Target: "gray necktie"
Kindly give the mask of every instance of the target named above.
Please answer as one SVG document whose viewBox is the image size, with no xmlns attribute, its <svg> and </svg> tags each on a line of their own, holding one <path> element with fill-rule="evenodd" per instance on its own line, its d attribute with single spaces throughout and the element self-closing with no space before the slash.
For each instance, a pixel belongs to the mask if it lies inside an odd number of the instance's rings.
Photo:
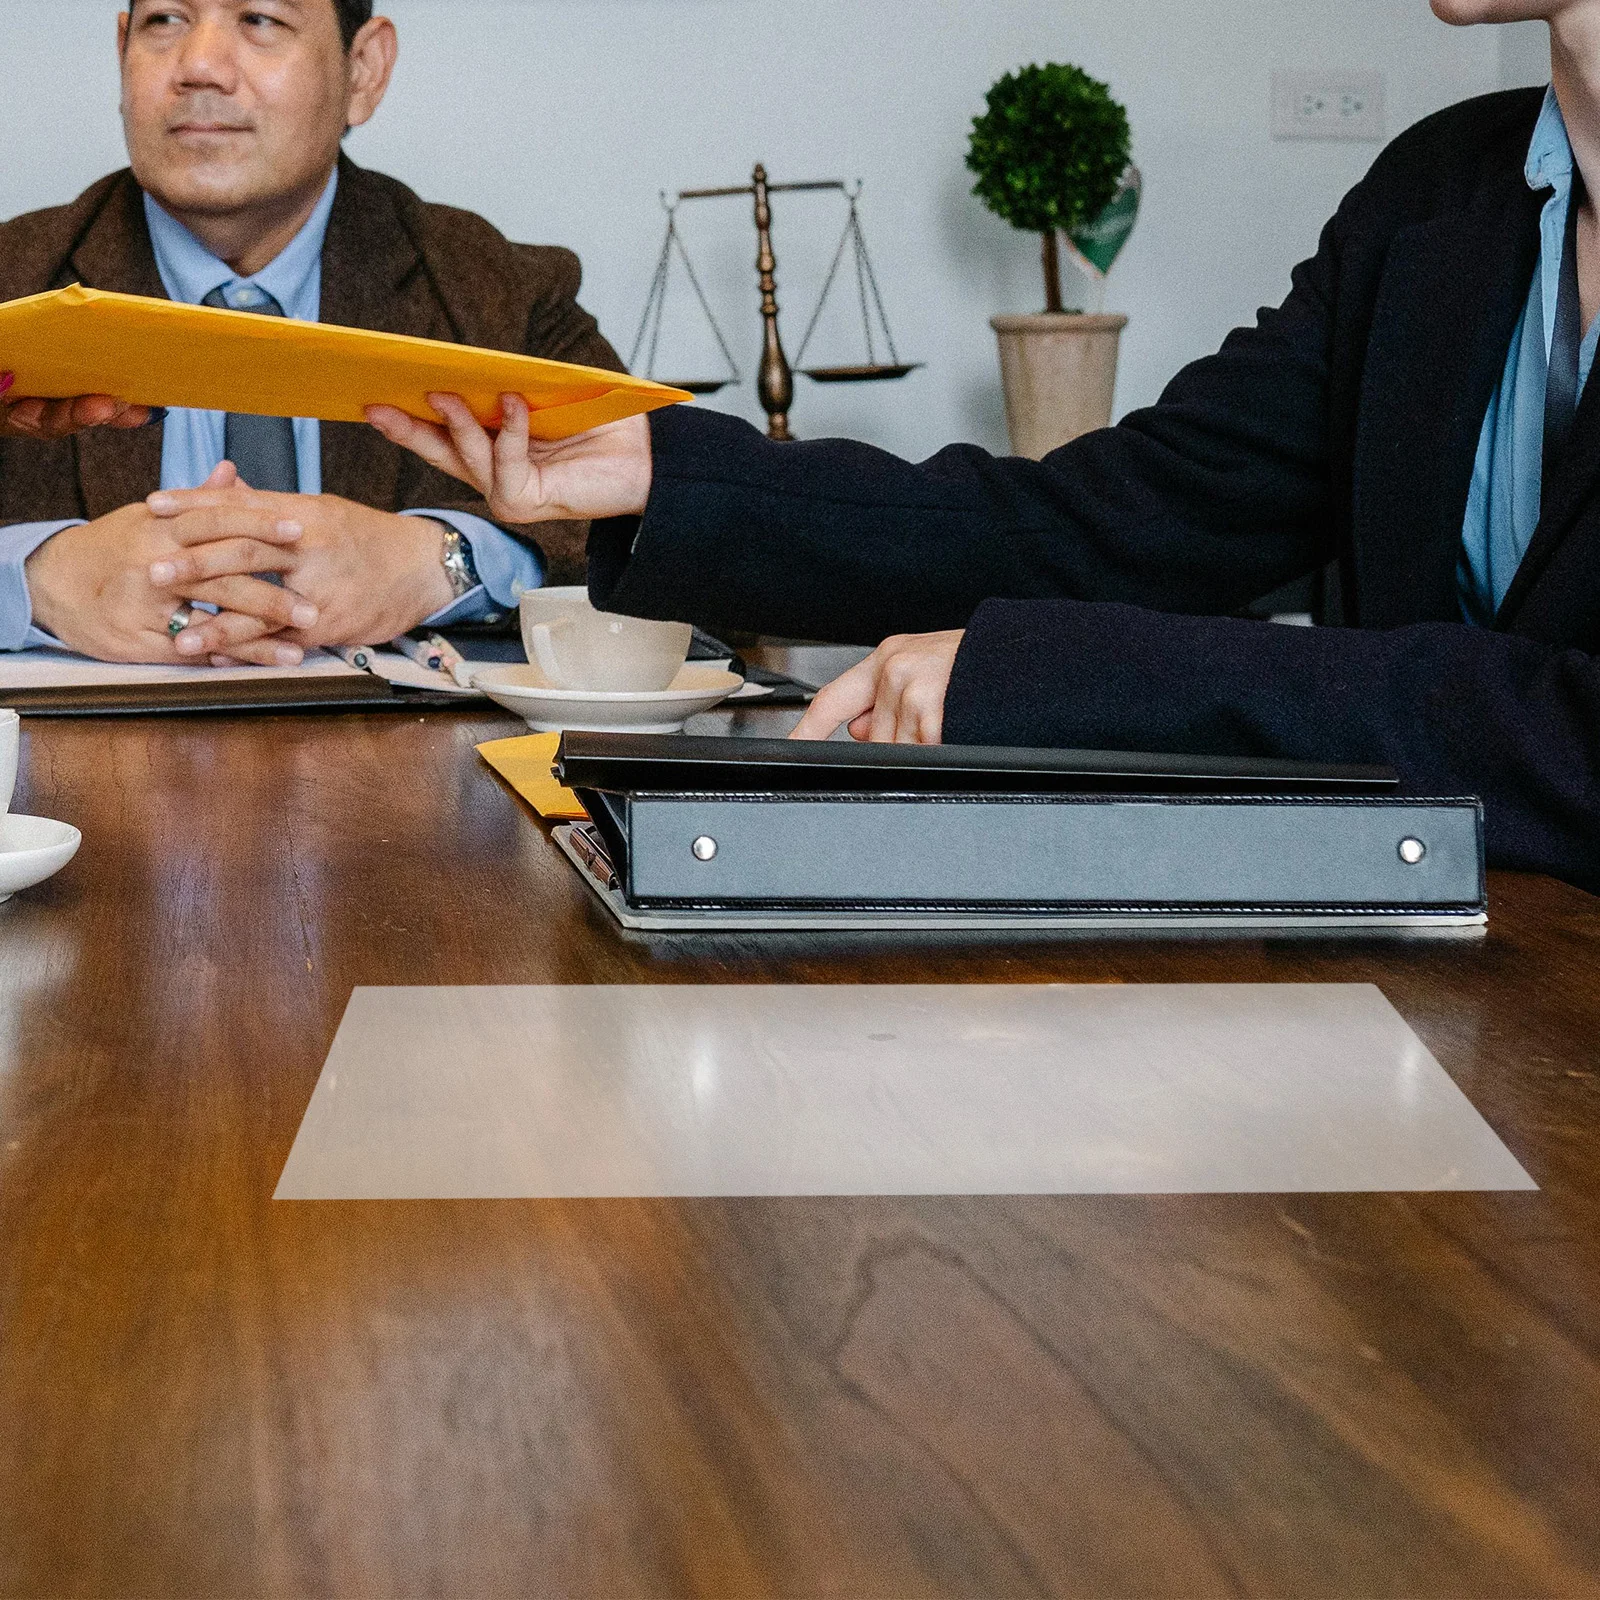
<svg viewBox="0 0 1600 1600">
<path fill-rule="evenodd" d="M 224 457 L 233 462 L 245 483 L 256 490 L 297 494 L 300 488 L 293 425 L 291 419 L 230 413 L 226 415 Z M 220 286 L 204 297 L 203 304 L 209 307 L 242 310 L 265 315 L 283 317 L 283 308 L 271 295 L 256 287 L 252 292 L 258 299 L 231 307 Z"/>
</svg>

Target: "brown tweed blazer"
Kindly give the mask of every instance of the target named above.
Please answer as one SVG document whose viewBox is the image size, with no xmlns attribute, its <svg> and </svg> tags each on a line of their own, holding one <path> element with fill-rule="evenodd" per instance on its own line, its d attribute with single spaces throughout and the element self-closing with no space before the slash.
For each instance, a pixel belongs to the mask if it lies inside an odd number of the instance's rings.
<svg viewBox="0 0 1600 1600">
<path fill-rule="evenodd" d="M 619 370 L 623 364 L 575 299 L 582 274 L 577 256 L 563 248 L 514 244 L 475 214 L 423 202 L 405 185 L 344 160 L 324 246 L 321 315 L 324 322 L 451 341 Z M 0 302 L 79 283 L 91 287 L 164 299 L 136 181 L 126 169 L 101 180 L 68 206 L 28 214 L 0 225 Z M 0 524 L 74 517 L 94 518 L 139 500 L 160 487 L 161 428 L 93 431 L 55 443 L 0 438 Z M 488 517 L 487 507 L 467 489 L 359 424 L 322 424 L 323 491 L 384 510 L 457 509 Z M 548 559 L 550 581 L 582 582 L 587 524 L 543 524 L 537 538 Z M 515 536 L 533 542 L 529 528 L 509 528 Z"/>
</svg>

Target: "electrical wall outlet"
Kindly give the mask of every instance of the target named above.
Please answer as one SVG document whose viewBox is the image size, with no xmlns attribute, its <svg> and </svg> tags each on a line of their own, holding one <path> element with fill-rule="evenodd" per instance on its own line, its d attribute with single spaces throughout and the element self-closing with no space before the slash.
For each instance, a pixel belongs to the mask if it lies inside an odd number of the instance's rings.
<svg viewBox="0 0 1600 1600">
<path fill-rule="evenodd" d="M 1382 141 L 1385 136 L 1385 76 L 1381 73 L 1356 73 L 1340 74 L 1276 72 L 1272 78 L 1272 136 L 1277 139 Z"/>
</svg>

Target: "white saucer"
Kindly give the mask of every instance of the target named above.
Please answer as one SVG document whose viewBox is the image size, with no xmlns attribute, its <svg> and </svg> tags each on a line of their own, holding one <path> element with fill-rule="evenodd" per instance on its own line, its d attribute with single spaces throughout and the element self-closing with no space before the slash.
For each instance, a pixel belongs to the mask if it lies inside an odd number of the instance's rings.
<svg viewBox="0 0 1600 1600">
<path fill-rule="evenodd" d="M 51 819 L 13 813 L 0 816 L 0 902 L 8 899 L 16 892 L 44 881 L 68 863 L 81 845 L 81 833 L 76 827 Z"/>
<path fill-rule="evenodd" d="M 536 665 L 511 665 L 483 668 L 473 675 L 472 684 L 498 703 L 523 718 L 533 731 L 548 732 L 567 730 L 636 733 L 668 733 L 680 731 L 688 717 L 710 709 L 739 690 L 745 680 L 726 669 L 687 664 L 667 689 L 655 691 L 581 691 L 554 687 Z"/>
</svg>

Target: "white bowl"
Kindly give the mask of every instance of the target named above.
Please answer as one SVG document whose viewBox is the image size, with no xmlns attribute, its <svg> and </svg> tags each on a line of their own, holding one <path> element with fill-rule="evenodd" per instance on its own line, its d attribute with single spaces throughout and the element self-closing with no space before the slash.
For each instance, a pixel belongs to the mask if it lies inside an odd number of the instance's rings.
<svg viewBox="0 0 1600 1600">
<path fill-rule="evenodd" d="M 19 814 L 0 815 L 0 902 L 16 892 L 44 881 L 68 863 L 78 851 L 82 836 L 76 827 L 51 819 Z"/>
<path fill-rule="evenodd" d="M 554 687 L 536 665 L 509 665 L 484 668 L 473 674 L 472 684 L 502 706 L 522 717 L 533 731 L 548 732 L 565 730 L 638 733 L 679 732 L 688 718 L 715 706 L 741 689 L 744 679 L 726 669 L 691 665 L 682 668 L 669 688 L 652 691 L 582 691 Z"/>
</svg>

